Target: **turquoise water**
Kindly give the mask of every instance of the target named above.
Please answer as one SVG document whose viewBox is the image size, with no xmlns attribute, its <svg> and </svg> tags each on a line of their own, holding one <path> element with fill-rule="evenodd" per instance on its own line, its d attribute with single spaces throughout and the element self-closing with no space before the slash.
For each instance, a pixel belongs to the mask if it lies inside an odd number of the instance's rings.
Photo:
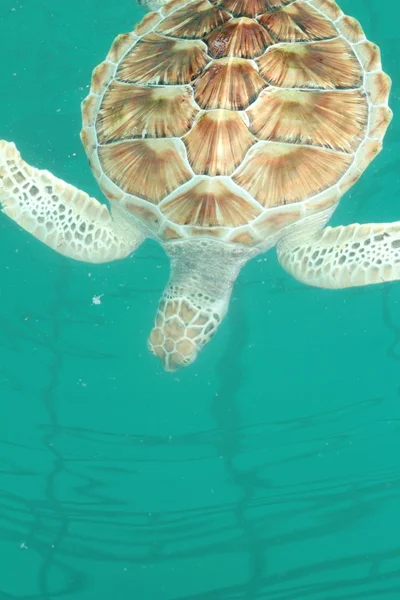
<svg viewBox="0 0 400 600">
<path fill-rule="evenodd" d="M 0 223 L 0 599 L 143 600 L 392 600 L 400 598 L 400 283 L 334 292 L 304 287 L 280 269 L 273 252 L 254 260 L 243 270 L 236 286 L 230 311 L 217 336 L 190 369 L 168 375 L 147 351 L 146 342 L 159 297 L 168 277 L 168 264 L 160 247 L 147 241 L 130 260 L 103 266 L 75 263 L 50 251 L 3 216 Z M 92 68 L 103 59 L 115 35 L 130 28 L 144 12 L 130 0 L 2 0 L 0 10 L 1 52 L 0 137 L 16 141 L 25 159 L 98 196 L 79 138 L 81 99 L 86 95 Z M 399 146 L 400 78 L 398 58 L 400 10 L 396 1 L 342 0 L 342 9 L 360 20 L 369 38 L 381 46 L 385 69 L 393 78 L 392 107 L 395 114 L 383 151 L 334 214 L 333 224 L 400 220 Z M 102 294 L 99 306 L 91 299 Z"/>
</svg>

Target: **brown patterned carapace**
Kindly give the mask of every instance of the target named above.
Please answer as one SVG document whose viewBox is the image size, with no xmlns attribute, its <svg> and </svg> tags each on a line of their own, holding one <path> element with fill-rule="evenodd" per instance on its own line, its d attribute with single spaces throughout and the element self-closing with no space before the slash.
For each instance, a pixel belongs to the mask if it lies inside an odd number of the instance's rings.
<svg viewBox="0 0 400 600">
<path fill-rule="evenodd" d="M 202 0 L 191 2 L 174 0 L 157 13 L 150 14 L 136 27 L 130 47 L 121 46 L 121 35 L 109 55 L 117 65 L 100 103 L 95 124 L 98 145 L 96 151 L 102 172 L 125 193 L 129 210 L 143 218 L 144 202 L 159 215 L 160 228 L 168 238 L 179 237 L 178 230 L 188 227 L 192 233 L 215 227 L 215 232 L 246 225 L 258 219 L 269 209 L 274 209 L 274 223 L 279 222 L 279 207 L 302 202 L 337 185 L 354 162 L 356 152 L 367 135 L 369 107 L 373 92 L 369 92 L 365 70 L 375 71 L 379 56 L 367 41 L 361 59 L 351 44 L 363 39 L 352 21 L 344 18 L 341 31 L 336 22 L 341 13 L 332 0 Z M 246 243 L 253 235 L 239 230 L 231 240 Z M 385 123 L 385 114 L 376 112 L 375 131 Z"/>
</svg>

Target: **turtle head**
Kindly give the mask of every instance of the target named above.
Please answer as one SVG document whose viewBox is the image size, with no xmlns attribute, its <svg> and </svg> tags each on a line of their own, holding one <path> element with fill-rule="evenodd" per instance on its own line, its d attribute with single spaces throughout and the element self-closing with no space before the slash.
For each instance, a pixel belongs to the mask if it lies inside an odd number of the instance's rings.
<svg viewBox="0 0 400 600">
<path fill-rule="evenodd" d="M 194 362 L 199 353 L 211 339 L 228 311 L 232 288 L 241 267 L 246 261 L 248 254 L 231 245 L 212 240 L 202 240 L 194 239 L 168 244 L 168 253 L 171 259 L 171 271 L 169 281 L 159 304 L 154 326 L 149 339 L 149 350 L 158 357 L 167 371 L 175 371 Z"/>
<path fill-rule="evenodd" d="M 197 303 L 187 298 L 163 298 L 159 305 L 154 327 L 149 338 L 149 350 L 160 359 L 166 371 L 175 371 L 194 362 L 199 352 L 212 338 L 221 319 L 219 315 L 213 311 L 204 307 L 200 308 Z"/>
<path fill-rule="evenodd" d="M 170 0 L 136 0 L 139 5 L 144 7 L 146 9 L 153 11 L 157 10 L 168 2 Z"/>
</svg>

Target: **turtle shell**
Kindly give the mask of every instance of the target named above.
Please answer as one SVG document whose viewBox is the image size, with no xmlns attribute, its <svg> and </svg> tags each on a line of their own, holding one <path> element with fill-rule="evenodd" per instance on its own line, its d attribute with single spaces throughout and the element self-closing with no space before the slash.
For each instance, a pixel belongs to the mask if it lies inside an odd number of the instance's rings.
<svg viewBox="0 0 400 600">
<path fill-rule="evenodd" d="M 92 169 L 105 195 L 144 222 L 160 240 L 205 236 L 245 245 L 257 245 L 297 220 L 335 205 L 342 194 L 350 188 L 381 149 L 382 140 L 392 115 L 387 105 L 391 81 L 382 71 L 379 48 L 366 40 L 358 21 L 345 15 L 332 0 L 172 0 L 159 10 L 146 15 L 133 32 L 117 36 L 105 61 L 93 73 L 90 94 L 83 103 L 83 127 L 81 135 Z"/>
</svg>

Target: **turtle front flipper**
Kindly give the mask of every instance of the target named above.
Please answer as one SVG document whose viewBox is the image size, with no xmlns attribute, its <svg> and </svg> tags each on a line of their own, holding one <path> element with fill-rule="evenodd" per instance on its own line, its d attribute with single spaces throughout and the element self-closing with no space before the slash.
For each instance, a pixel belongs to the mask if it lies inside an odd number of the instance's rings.
<svg viewBox="0 0 400 600">
<path fill-rule="evenodd" d="M 0 205 L 3 212 L 29 233 L 59 253 L 76 260 L 97 263 L 107 262 L 123 258 L 133 252 L 143 239 L 141 232 L 130 226 L 126 227 L 124 221 L 115 214 L 111 215 L 106 206 L 76 188 L 57 178 L 48 171 L 35 169 L 23 161 L 14 144 L 0 140 Z"/>
<path fill-rule="evenodd" d="M 298 236 L 294 235 L 282 239 L 277 248 L 280 264 L 299 281 L 317 287 L 336 289 L 400 280 L 400 222 L 382 224 L 355 224 L 333 228 L 327 227 L 311 239 L 307 239 L 302 236 L 300 242 Z"/>
<path fill-rule="evenodd" d="M 211 340 L 228 309 L 232 288 L 241 267 L 246 261 L 248 256 L 245 250 L 234 248 L 225 244 L 207 239 L 168 243 L 166 249 L 171 259 L 171 272 L 169 281 L 159 305 L 154 327 L 149 338 L 149 348 L 162 362 L 165 369 L 171 371 L 187 366 L 195 360 L 200 350 Z"/>
</svg>

